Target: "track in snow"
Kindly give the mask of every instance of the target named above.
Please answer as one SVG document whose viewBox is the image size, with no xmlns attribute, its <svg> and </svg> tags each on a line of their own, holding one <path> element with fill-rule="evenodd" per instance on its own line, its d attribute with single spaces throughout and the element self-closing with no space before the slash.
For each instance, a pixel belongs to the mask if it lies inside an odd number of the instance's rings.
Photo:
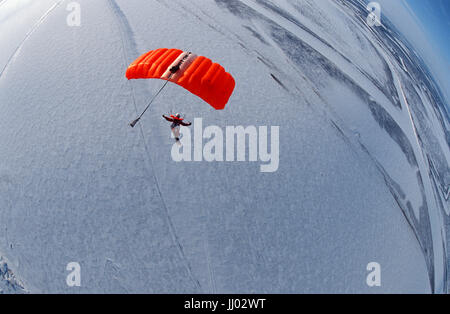
<svg viewBox="0 0 450 314">
<path fill-rule="evenodd" d="M 47 18 L 52 12 L 55 9 L 65 0 L 60 0 L 51 7 L 37 22 L 30 30 L 22 41 L 14 51 L 3 68 L 0 72 L 0 78 L 1 78 L 9 66 L 13 61 L 19 53 L 21 49 L 26 42 L 30 37 L 39 27 Z M 4 0 L 4 2 L 0 2 L 0 7 L 5 1 L 6 3 L 6 0 Z"/>
<path fill-rule="evenodd" d="M 176 231 L 169 213 L 168 208 L 161 191 L 159 181 L 157 177 L 152 159 L 141 123 L 139 123 L 139 127 L 146 153 L 148 157 L 149 165 L 152 172 L 148 175 L 154 178 L 155 184 L 164 209 L 164 212 L 171 236 L 174 243 L 177 248 L 180 258 L 184 263 L 189 276 L 197 288 L 201 290 L 201 286 L 199 282 L 193 274 L 192 270 L 181 243 L 176 233 Z M 111 10 L 116 19 L 120 34 L 123 50 L 124 64 L 124 68 L 139 55 L 136 42 L 134 38 L 133 32 L 126 17 L 118 5 L 115 0 L 108 0 L 108 3 Z M 130 92 L 132 97 L 136 115 L 139 115 L 136 102 L 135 91 L 131 83 L 130 84 Z"/>
</svg>

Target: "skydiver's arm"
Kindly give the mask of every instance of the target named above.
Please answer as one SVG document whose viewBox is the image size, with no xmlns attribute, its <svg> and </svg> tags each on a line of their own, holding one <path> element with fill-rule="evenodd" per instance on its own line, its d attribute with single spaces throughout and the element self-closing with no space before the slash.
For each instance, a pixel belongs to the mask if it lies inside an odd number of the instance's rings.
<svg viewBox="0 0 450 314">
<path fill-rule="evenodd" d="M 161 116 L 167 120 L 167 121 L 171 122 L 175 121 L 173 119 L 164 115 Z"/>
<path fill-rule="evenodd" d="M 183 126 L 189 126 L 193 123 L 189 122 L 181 122 L 180 124 Z"/>
</svg>

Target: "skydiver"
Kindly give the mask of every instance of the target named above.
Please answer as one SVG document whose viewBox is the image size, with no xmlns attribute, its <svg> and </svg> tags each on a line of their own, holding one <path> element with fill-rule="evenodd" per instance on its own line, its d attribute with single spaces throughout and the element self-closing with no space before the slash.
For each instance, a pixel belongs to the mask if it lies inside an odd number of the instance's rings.
<svg viewBox="0 0 450 314">
<path fill-rule="evenodd" d="M 172 122 L 171 126 L 171 130 L 174 136 L 177 143 L 179 143 L 180 139 L 180 126 L 190 126 L 192 122 L 183 122 L 184 118 L 181 117 L 181 114 L 178 113 L 174 115 L 167 116 L 163 114 L 162 117 L 169 122 Z"/>
</svg>

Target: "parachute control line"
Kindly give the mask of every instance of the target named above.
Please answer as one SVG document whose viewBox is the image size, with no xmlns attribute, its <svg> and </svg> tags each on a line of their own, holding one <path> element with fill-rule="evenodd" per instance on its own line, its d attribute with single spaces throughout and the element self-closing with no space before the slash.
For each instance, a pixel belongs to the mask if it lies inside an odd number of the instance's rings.
<svg viewBox="0 0 450 314">
<path fill-rule="evenodd" d="M 224 109 L 235 87 L 235 80 L 219 63 L 213 63 L 210 59 L 177 49 L 160 48 L 155 50 L 150 51 L 142 55 L 129 65 L 125 75 L 129 79 L 162 79 L 167 81 L 164 84 L 151 100 L 140 116 L 129 125 L 133 128 L 156 98 L 166 86 L 169 81 L 182 87 L 199 97 L 212 106 L 216 110 Z"/>
</svg>

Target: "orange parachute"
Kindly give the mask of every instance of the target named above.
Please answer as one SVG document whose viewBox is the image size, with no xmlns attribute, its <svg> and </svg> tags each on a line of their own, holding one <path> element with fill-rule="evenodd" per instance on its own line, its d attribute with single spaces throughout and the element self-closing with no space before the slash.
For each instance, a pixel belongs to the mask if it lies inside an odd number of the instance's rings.
<svg viewBox="0 0 450 314">
<path fill-rule="evenodd" d="M 160 48 L 155 50 L 150 51 L 137 58 L 128 68 L 125 76 L 129 79 L 148 79 L 153 78 L 166 80 L 181 86 L 205 101 L 218 111 L 224 108 L 234 90 L 235 84 L 234 78 L 218 63 L 213 63 L 210 59 L 177 49 Z"/>
</svg>

